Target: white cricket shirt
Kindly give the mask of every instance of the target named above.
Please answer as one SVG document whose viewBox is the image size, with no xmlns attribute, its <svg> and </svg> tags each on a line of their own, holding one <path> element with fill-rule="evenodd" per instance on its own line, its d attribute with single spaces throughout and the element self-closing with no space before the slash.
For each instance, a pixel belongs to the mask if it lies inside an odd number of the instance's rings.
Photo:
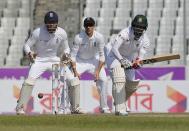
<svg viewBox="0 0 189 131">
<path fill-rule="evenodd" d="M 36 61 L 60 61 L 60 59 L 57 55 L 57 51 L 60 49 L 62 49 L 62 52 L 66 53 L 70 53 L 70 51 L 68 43 L 67 36 L 66 32 L 62 28 L 58 27 L 57 28 L 55 32 L 56 33 L 49 33 L 47 30 L 45 25 L 42 26 L 34 30 L 29 38 L 26 42 L 24 46 L 24 50 L 26 53 L 27 55 L 30 51 L 31 53 L 31 49 L 34 48 L 34 52 L 37 53 Z"/>
<path fill-rule="evenodd" d="M 86 60 L 97 58 L 101 61 L 103 62 L 105 61 L 104 50 L 105 43 L 104 40 L 103 35 L 96 31 L 93 32 L 93 36 L 92 37 L 88 37 L 88 35 L 84 32 L 86 31 L 81 31 L 80 33 L 75 36 L 74 43 L 71 52 L 71 58 L 74 62 L 76 60 L 76 56 L 77 57 L 81 59 Z"/>
</svg>

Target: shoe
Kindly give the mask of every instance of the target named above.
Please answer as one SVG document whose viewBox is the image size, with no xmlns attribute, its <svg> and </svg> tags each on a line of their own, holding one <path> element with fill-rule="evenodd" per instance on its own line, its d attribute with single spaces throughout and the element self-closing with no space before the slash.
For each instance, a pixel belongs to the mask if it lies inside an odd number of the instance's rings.
<svg viewBox="0 0 189 131">
<path fill-rule="evenodd" d="M 111 112 L 109 109 L 107 110 L 103 110 L 103 113 L 110 114 Z"/>
<path fill-rule="evenodd" d="M 63 109 L 59 109 L 57 113 L 57 115 L 70 114 L 71 114 L 71 111 L 67 109 L 68 110 Z"/>
<path fill-rule="evenodd" d="M 71 114 L 86 114 L 87 112 L 80 108 L 76 108 L 75 110 L 71 111 Z"/>
<path fill-rule="evenodd" d="M 130 112 L 130 108 L 126 105 L 126 112 Z"/>
<path fill-rule="evenodd" d="M 115 115 L 122 116 L 128 116 L 128 112 L 115 112 Z"/>
<path fill-rule="evenodd" d="M 24 109 L 22 108 L 18 108 L 17 106 L 16 110 L 16 114 L 19 115 L 24 115 L 25 113 Z"/>
<path fill-rule="evenodd" d="M 100 108 L 100 112 L 102 113 L 106 113 L 107 114 L 111 113 L 111 112 L 108 108 L 104 109 Z"/>
</svg>

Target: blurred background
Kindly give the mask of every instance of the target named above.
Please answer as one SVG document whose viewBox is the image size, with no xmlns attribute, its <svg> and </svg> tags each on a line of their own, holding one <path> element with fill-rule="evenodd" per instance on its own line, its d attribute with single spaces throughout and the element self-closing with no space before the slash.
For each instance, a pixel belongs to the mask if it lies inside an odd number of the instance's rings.
<svg viewBox="0 0 189 131">
<path fill-rule="evenodd" d="M 103 34 L 107 42 L 113 37 L 122 29 L 130 25 L 132 18 L 137 14 L 143 14 L 147 16 L 149 24 L 147 32 L 152 46 L 150 51 L 149 56 L 162 54 L 177 53 L 181 54 L 181 59 L 168 62 L 164 62 L 153 65 L 153 66 L 160 65 L 179 65 L 189 65 L 189 48 L 188 44 L 189 38 L 189 9 L 185 7 L 189 7 L 189 1 L 185 0 L 0 0 L 0 58 L 0 66 L 25 66 L 29 64 L 29 62 L 24 56 L 22 48 L 25 41 L 31 31 L 38 26 L 43 23 L 44 15 L 47 11 L 52 10 L 56 11 L 60 18 L 59 22 L 59 26 L 63 28 L 67 31 L 70 45 L 72 43 L 74 35 L 79 32 L 82 26 L 82 19 L 87 16 L 90 16 L 95 18 L 97 25 L 96 30 Z"/>
<path fill-rule="evenodd" d="M 147 57 L 158 55 L 178 53 L 181 55 L 181 59 L 148 65 L 136 71 L 136 76 L 142 80 L 140 87 L 143 87 L 136 92 L 128 103 L 132 111 L 139 112 L 189 112 L 189 103 L 187 98 L 189 97 L 189 81 L 188 83 L 189 75 L 188 69 L 189 61 L 189 7 L 189 0 L 0 0 L 0 83 L 0 95 L 3 99 L 0 99 L 0 113 L 7 112 L 14 112 L 20 89 L 25 77 L 27 76 L 29 62 L 24 53 L 23 52 L 23 46 L 29 35 L 35 28 L 42 24 L 44 20 L 44 16 L 46 12 L 52 10 L 57 12 L 59 16 L 59 26 L 65 29 L 68 35 L 69 43 L 72 46 L 74 35 L 82 29 L 82 24 L 83 18 L 89 16 L 95 18 L 96 22 L 96 30 L 103 34 L 107 44 L 122 29 L 129 26 L 134 16 L 138 14 L 142 14 L 147 16 L 149 25 L 148 28 L 147 33 L 151 42 L 151 49 L 149 52 Z M 39 88 L 35 88 L 31 101 L 28 107 L 28 112 L 46 112 L 50 111 L 50 105 L 45 105 L 43 100 L 37 100 L 37 92 L 44 92 L 47 86 L 50 93 L 50 75 L 46 74 L 40 79 L 36 85 Z M 99 97 L 94 83 L 92 79 L 82 80 L 82 93 L 90 96 L 82 95 L 82 105 L 85 106 L 93 112 L 98 112 Z M 108 101 L 111 109 L 112 109 L 111 85 L 111 80 L 109 79 L 108 89 L 109 93 Z M 134 99 L 134 98 L 138 99 L 138 96 L 142 96 L 139 104 Z M 3 101 L 6 97 L 7 101 Z M 93 102 L 90 106 L 89 104 Z"/>
</svg>

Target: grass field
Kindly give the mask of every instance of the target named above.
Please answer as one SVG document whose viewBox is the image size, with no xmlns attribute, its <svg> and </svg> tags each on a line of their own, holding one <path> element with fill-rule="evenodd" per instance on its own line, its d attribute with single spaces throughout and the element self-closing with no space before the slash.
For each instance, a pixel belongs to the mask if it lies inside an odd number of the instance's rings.
<svg viewBox="0 0 189 131">
<path fill-rule="evenodd" d="M 0 131 L 55 131 L 59 130 L 66 131 L 189 131 L 189 114 L 131 114 L 127 117 L 111 115 L 105 115 L 107 114 L 103 115 L 58 115 L 60 116 L 52 115 L 43 115 L 25 116 L 5 115 L 1 115 L 0 118 Z"/>
</svg>

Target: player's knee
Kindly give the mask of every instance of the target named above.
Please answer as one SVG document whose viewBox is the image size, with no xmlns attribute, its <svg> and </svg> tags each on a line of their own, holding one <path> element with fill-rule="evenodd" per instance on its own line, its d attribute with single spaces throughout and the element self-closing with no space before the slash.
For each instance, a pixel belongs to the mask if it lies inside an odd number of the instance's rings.
<svg viewBox="0 0 189 131">
<path fill-rule="evenodd" d="M 36 80 L 32 78 L 28 77 L 30 78 L 28 78 L 24 81 L 24 85 L 33 85 L 31 86 L 35 85 Z"/>
<path fill-rule="evenodd" d="M 140 81 L 141 80 L 132 80 L 134 81 L 127 80 L 126 83 L 125 88 L 126 86 L 126 95 L 127 99 L 138 89 L 138 85 Z"/>
<path fill-rule="evenodd" d="M 124 69 L 119 66 L 115 67 L 112 71 L 112 82 L 115 83 L 125 83 L 126 82 Z"/>
<path fill-rule="evenodd" d="M 71 87 L 76 86 L 80 85 L 80 81 L 79 78 L 75 77 L 75 78 L 70 80 L 69 82 L 70 86 L 73 86 Z"/>
</svg>

